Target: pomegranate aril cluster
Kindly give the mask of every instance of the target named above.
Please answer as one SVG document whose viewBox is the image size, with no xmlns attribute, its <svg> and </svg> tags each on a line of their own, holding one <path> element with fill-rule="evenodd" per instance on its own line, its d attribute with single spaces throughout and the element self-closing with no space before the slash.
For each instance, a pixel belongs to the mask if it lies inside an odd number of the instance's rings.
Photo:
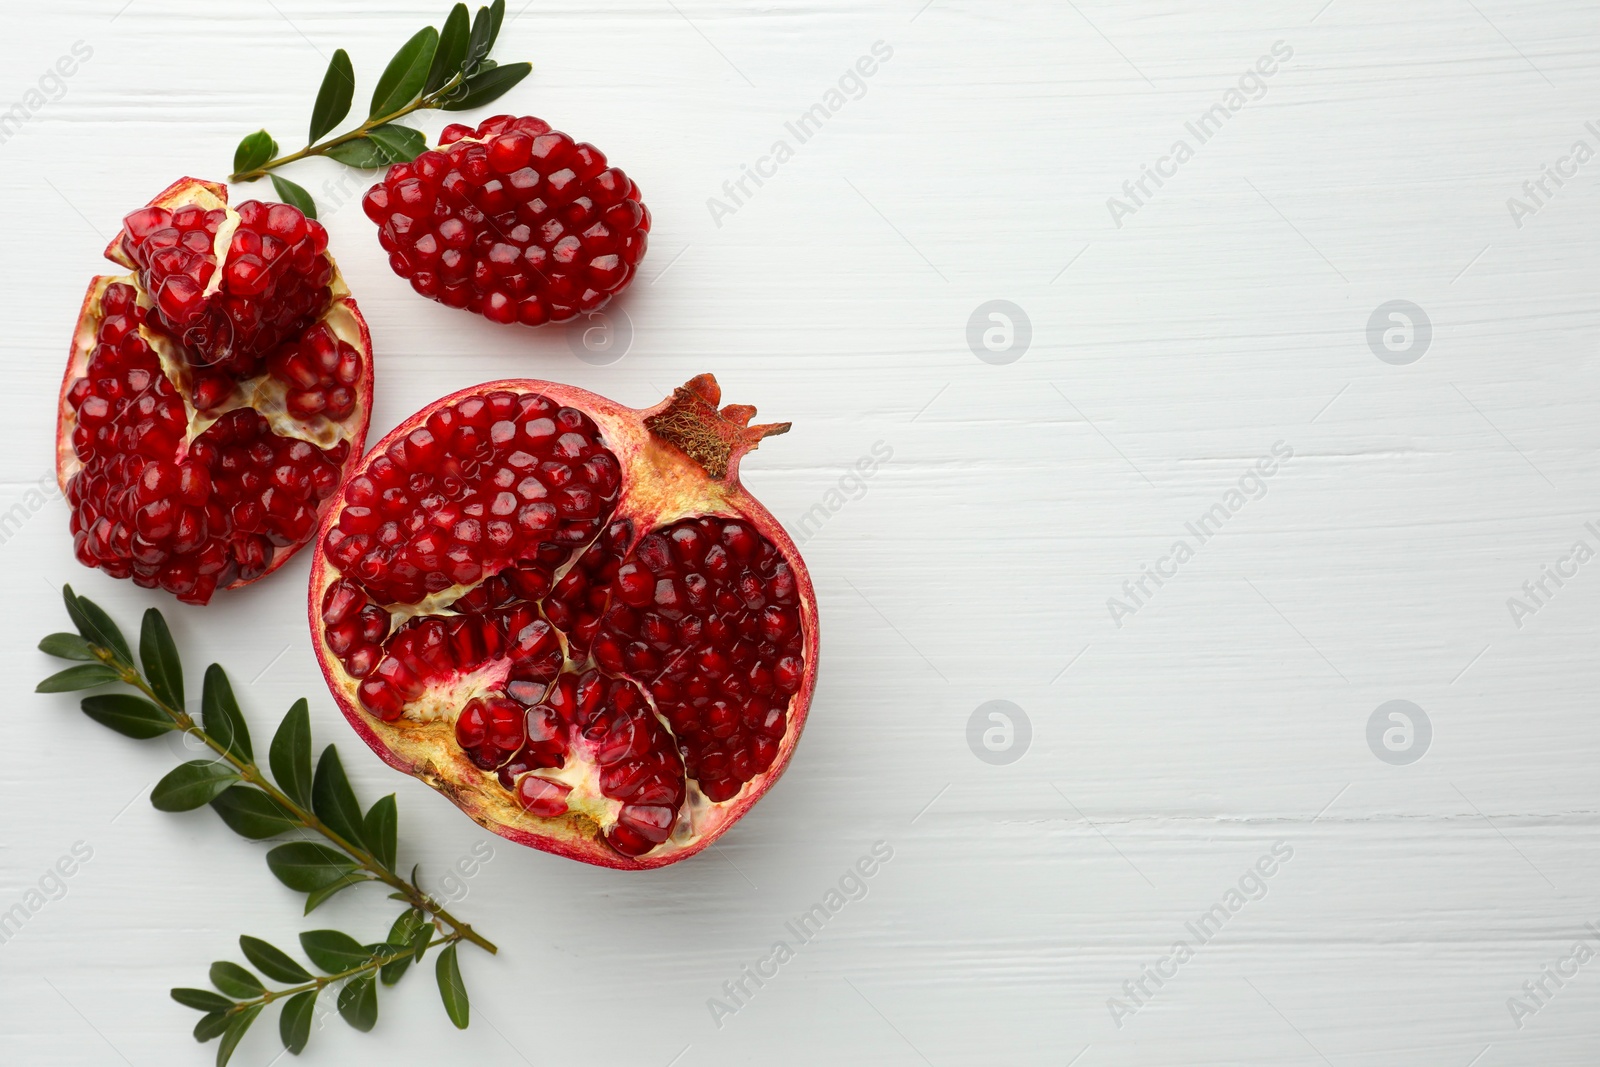
<svg viewBox="0 0 1600 1067">
<path fill-rule="evenodd" d="M 184 449 L 189 422 L 183 401 L 162 371 L 158 355 L 136 330 L 145 314 L 131 285 L 108 285 L 99 303 L 103 318 L 84 374 L 69 387 L 67 399 L 77 418 L 72 444 L 83 466 L 70 480 L 67 493 L 76 553 L 81 562 L 148 587 L 162 587 L 187 602 L 206 603 L 216 588 L 264 574 L 277 547 L 304 542 L 315 528 L 318 505 L 335 492 L 349 445 L 342 443 L 325 452 L 303 441 L 276 436 L 262 415 L 246 407 L 227 412 Z"/>
<path fill-rule="evenodd" d="M 424 425 L 397 441 L 350 481 L 338 520 L 325 538 L 324 549 L 331 562 L 381 604 L 410 604 L 457 586 L 471 586 L 508 564 L 528 562 L 545 577 L 577 547 L 591 540 L 614 509 L 620 490 L 621 468 L 589 416 L 538 396 L 499 392 L 469 398 L 433 413 Z"/>
<path fill-rule="evenodd" d="M 140 283 L 155 304 L 152 322 L 179 342 L 191 363 L 203 368 L 213 366 L 237 379 L 259 375 L 262 361 L 277 346 L 294 338 L 325 311 L 331 299 L 332 263 L 326 258 L 327 230 L 289 205 L 247 201 L 237 206 L 238 221 L 219 264 L 215 241 L 228 216 L 223 208 L 149 206 L 126 216 L 121 250 L 137 267 Z"/>
<path fill-rule="evenodd" d="M 439 148 L 394 166 L 364 197 L 364 210 L 380 228 L 380 244 L 389 253 L 391 267 L 422 295 L 449 306 L 477 312 L 496 322 L 532 325 L 566 321 L 602 306 L 629 282 L 646 249 L 650 218 L 636 184 L 592 145 L 577 142 L 534 117 L 495 116 L 474 128 L 452 124 L 442 132 Z"/>
<path fill-rule="evenodd" d="M 645 535 L 614 575 L 610 608 L 600 622 L 592 649 L 600 668 L 643 680 L 675 735 L 689 773 L 712 802 L 731 799 L 753 778 L 772 766 L 787 728 L 786 708 L 803 679 L 803 638 L 796 577 L 775 546 L 747 523 L 718 517 L 689 518 Z"/>
</svg>

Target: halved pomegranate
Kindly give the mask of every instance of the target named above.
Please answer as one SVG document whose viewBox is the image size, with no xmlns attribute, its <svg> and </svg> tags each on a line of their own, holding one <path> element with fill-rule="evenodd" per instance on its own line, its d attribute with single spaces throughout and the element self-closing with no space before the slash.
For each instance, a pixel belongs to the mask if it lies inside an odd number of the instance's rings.
<svg viewBox="0 0 1600 1067">
<path fill-rule="evenodd" d="M 77 559 L 143 586 L 164 588 L 185 602 L 205 604 L 217 589 L 241 586 L 272 572 L 309 540 L 340 482 L 361 456 L 370 417 L 373 375 L 369 331 L 328 253 L 326 230 L 291 206 L 250 201 L 230 209 L 224 185 L 184 178 L 129 217 L 105 254 L 135 273 L 92 279 L 78 321 L 59 400 L 56 474 L 70 507 Z"/>
<path fill-rule="evenodd" d="M 485 827 L 520 843 L 605 867 L 660 867 L 700 851 L 743 815 L 782 773 L 802 729 L 814 684 L 818 641 L 815 597 L 800 554 L 778 523 L 737 480 L 741 456 L 789 424 L 750 426 L 751 406 L 722 407 L 716 379 L 702 374 L 650 410 L 633 410 L 582 389 L 536 380 L 498 381 L 452 394 L 403 422 L 366 456 L 323 521 L 314 554 L 309 600 L 312 639 L 331 689 L 352 726 L 387 763 L 432 785 Z"/>
</svg>

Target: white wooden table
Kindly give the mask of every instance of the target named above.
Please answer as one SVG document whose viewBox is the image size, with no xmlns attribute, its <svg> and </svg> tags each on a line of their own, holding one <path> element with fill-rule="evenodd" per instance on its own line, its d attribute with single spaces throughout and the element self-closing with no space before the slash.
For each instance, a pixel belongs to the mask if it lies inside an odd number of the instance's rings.
<svg viewBox="0 0 1600 1067">
<path fill-rule="evenodd" d="M 352 891 L 307 920 L 248 844 L 207 814 L 161 815 L 145 796 L 181 748 L 126 741 L 31 687 L 52 666 L 31 644 L 66 622 L 55 592 L 67 580 L 130 623 L 153 601 L 168 611 L 195 677 L 210 658 L 229 667 L 259 735 L 306 694 L 320 740 L 338 741 L 362 796 L 399 791 L 402 848 L 504 951 L 462 954 L 475 1020 L 464 1035 L 448 1027 L 429 974 L 407 976 L 368 1036 L 330 1018 L 305 1063 L 698 1064 L 1594 1064 L 1600 1019 L 1596 699 L 1600 553 L 1600 373 L 1596 373 L 1600 4 L 1570 0 L 1289 0 L 1212 4 L 946 0 L 816 4 L 647 0 L 591 13 L 536 2 L 507 22 L 497 54 L 538 68 L 504 103 L 596 143 L 640 182 L 657 221 L 643 276 L 620 306 L 634 334 L 620 361 L 578 359 L 561 330 L 509 330 L 419 299 L 387 269 L 346 172 L 317 160 L 289 172 L 316 194 L 379 351 L 375 435 L 443 392 L 498 376 L 549 376 L 642 405 L 701 370 L 794 431 L 751 457 L 746 480 L 804 541 L 822 602 L 824 663 L 807 735 L 786 778 L 713 853 L 646 876 L 597 870 L 500 842 L 365 752 L 328 700 L 305 637 L 305 555 L 272 580 L 203 609 L 182 608 L 73 562 L 62 501 L 30 495 L 49 481 L 55 388 L 81 292 L 119 218 L 180 174 L 222 177 L 239 136 L 262 125 L 294 144 L 332 49 L 350 48 L 365 95 L 390 51 L 446 3 L 10 1 L 0 53 L 3 411 L 4 721 L 0 911 L 25 901 L 76 843 L 91 854 L 0 948 L 0 1063 L 24 1065 L 209 1064 L 167 987 L 198 984 L 244 931 L 287 945 L 308 925 L 381 933 L 377 892 Z M 893 857 L 804 944 L 786 930 L 879 842 Z M 738 1004 L 724 991 L 781 939 L 794 955 Z M 262 1067 L 280 1052 L 265 1018 L 234 1062 Z M 440 880 L 475 850 L 490 856 L 468 879 Z M 876 449 L 889 457 L 859 485 L 847 472 Z"/>
</svg>

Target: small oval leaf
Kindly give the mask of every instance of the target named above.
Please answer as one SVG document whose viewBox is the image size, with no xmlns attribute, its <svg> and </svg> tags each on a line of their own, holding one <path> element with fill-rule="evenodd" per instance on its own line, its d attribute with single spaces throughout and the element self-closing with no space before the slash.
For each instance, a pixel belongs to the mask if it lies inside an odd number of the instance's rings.
<svg viewBox="0 0 1600 1067">
<path fill-rule="evenodd" d="M 216 1067 L 225 1067 L 243 1036 L 261 1012 L 265 1005 L 257 1004 L 246 1009 L 230 1018 L 217 1052 Z"/>
<path fill-rule="evenodd" d="M 275 157 L 278 146 L 271 136 L 263 129 L 245 136 L 237 146 L 233 163 L 234 174 L 242 174 L 257 169 Z"/>
<path fill-rule="evenodd" d="M 329 147 L 324 154 L 333 159 L 348 166 L 367 170 L 378 169 L 388 166 L 390 162 L 387 152 L 375 142 L 364 136 Z"/>
<path fill-rule="evenodd" d="M 93 688 L 116 681 L 120 678 L 120 673 L 115 669 L 103 663 L 86 663 L 76 666 L 70 667 L 39 682 L 35 691 L 39 693 L 67 692 Z"/>
<path fill-rule="evenodd" d="M 380 77 L 373 95 L 369 118 L 374 119 L 392 115 L 417 98 L 426 80 L 439 40 L 438 31 L 430 26 L 419 31 L 398 50 Z"/>
<path fill-rule="evenodd" d="M 228 961 L 217 961 L 212 964 L 208 975 L 213 985 L 225 995 L 243 1000 L 258 997 L 265 993 L 265 988 L 257 976 L 242 966 Z"/>
<path fill-rule="evenodd" d="M 48 635 L 40 641 L 38 648 L 47 654 L 57 658 L 84 661 L 93 661 L 97 659 L 88 642 L 81 635 L 62 632 Z"/>
<path fill-rule="evenodd" d="M 140 656 L 145 675 L 156 695 L 170 707 L 180 710 L 184 708 L 183 678 L 179 654 L 165 619 L 157 609 L 149 608 L 143 617 L 140 642 Z"/>
<path fill-rule="evenodd" d="M 526 77 L 533 70 L 530 63 L 520 62 L 483 70 L 465 80 L 457 93 L 440 106 L 444 111 L 464 111 L 487 104 L 497 99 Z"/>
<path fill-rule="evenodd" d="M 294 984 L 312 981 L 314 976 L 282 950 L 263 940 L 242 934 L 239 941 L 245 957 L 268 977 L 280 982 Z"/>
<path fill-rule="evenodd" d="M 339 48 L 332 57 L 315 101 L 311 118 L 308 144 L 313 144 L 340 124 L 348 114 L 352 103 L 355 80 L 351 61 L 345 50 Z"/>
<path fill-rule="evenodd" d="M 299 185 L 273 172 L 269 177 L 276 193 L 280 200 L 302 212 L 309 219 L 317 219 L 316 205 L 309 192 Z"/>
<path fill-rule="evenodd" d="M 241 778 L 229 765 L 219 762 L 197 760 L 185 763 L 171 771 L 156 784 L 151 795 L 152 805 L 159 810 L 170 812 L 189 811 L 203 806 Z"/>
<path fill-rule="evenodd" d="M 337 930 L 325 929 L 302 932 L 299 937 L 304 952 L 313 963 L 327 974 L 338 974 L 361 966 L 370 959 L 370 954 L 366 948 L 349 935 Z"/>
<path fill-rule="evenodd" d="M 237 702 L 226 674 L 220 665 L 214 663 L 208 667 L 204 677 L 202 696 L 202 721 L 207 732 L 227 750 L 244 762 L 253 762 L 253 752 L 247 725 Z"/>
<path fill-rule="evenodd" d="M 372 129 L 367 136 L 385 153 L 389 162 L 409 162 L 428 149 L 426 136 L 419 130 L 393 123 L 388 123 Z"/>
<path fill-rule="evenodd" d="M 309 990 L 292 996 L 284 1005 L 279 1022 L 280 1036 L 287 1050 L 297 1056 L 307 1045 L 314 1014 L 314 1005 L 319 991 Z"/>
<path fill-rule="evenodd" d="M 319 760 L 312 788 L 312 805 L 316 816 L 347 841 L 359 847 L 363 845 L 361 809 L 343 768 L 335 746 L 328 745 Z"/>
<path fill-rule="evenodd" d="M 390 794 L 374 804 L 365 817 L 363 823 L 363 837 L 376 857 L 385 869 L 393 871 L 396 862 L 397 840 L 397 812 L 395 794 Z"/>
<path fill-rule="evenodd" d="M 267 853 L 267 862 L 270 870 L 286 886 L 300 892 L 312 892 L 339 880 L 355 869 L 355 864 L 341 852 L 315 842 L 298 841 L 276 847 Z"/>
<path fill-rule="evenodd" d="M 432 94 L 446 85 L 457 74 L 466 55 L 470 31 L 468 9 L 464 3 L 456 3 L 445 21 L 424 88 L 424 94 Z"/>
<path fill-rule="evenodd" d="M 170 991 L 171 998 L 181 1005 L 204 1012 L 224 1012 L 234 1007 L 234 1001 L 208 990 L 178 987 Z"/>
<path fill-rule="evenodd" d="M 227 789 L 211 801 L 211 806 L 229 827 L 242 836 L 254 840 L 263 840 L 302 826 L 301 822 L 264 792 L 249 786 L 237 785 Z"/>
<path fill-rule="evenodd" d="M 366 976 L 351 980 L 339 993 L 337 1004 L 340 1014 L 352 1027 L 362 1032 L 369 1032 L 376 1024 L 378 1012 L 378 1000 L 376 983 L 372 977 Z"/>
<path fill-rule="evenodd" d="M 312 763 L 312 744 L 307 701 L 302 697 L 291 707 L 275 734 L 269 750 L 269 764 L 276 783 L 285 794 L 304 808 L 311 807 Z"/>
<path fill-rule="evenodd" d="M 440 952 L 436 964 L 436 976 L 442 1001 L 449 1018 L 458 1029 L 465 1029 L 469 1026 L 470 1007 L 467 993 L 462 982 L 456 956 L 457 945 L 453 942 Z"/>
<path fill-rule="evenodd" d="M 126 736 L 143 740 L 177 729 L 177 725 L 167 713 L 143 697 L 127 694 L 102 694 L 84 698 L 81 703 L 82 710 L 93 720 Z"/>
<path fill-rule="evenodd" d="M 83 636 L 91 642 L 111 651 L 125 664 L 133 666 L 133 659 L 128 643 L 118 627 L 96 603 L 72 593 L 70 586 L 65 586 L 64 591 L 69 600 L 69 611 Z"/>
<path fill-rule="evenodd" d="M 229 1015 L 222 1011 L 216 1011 L 205 1014 L 195 1025 L 193 1035 L 198 1042 L 205 1043 L 220 1036 L 225 1032 L 230 1021 Z"/>
</svg>

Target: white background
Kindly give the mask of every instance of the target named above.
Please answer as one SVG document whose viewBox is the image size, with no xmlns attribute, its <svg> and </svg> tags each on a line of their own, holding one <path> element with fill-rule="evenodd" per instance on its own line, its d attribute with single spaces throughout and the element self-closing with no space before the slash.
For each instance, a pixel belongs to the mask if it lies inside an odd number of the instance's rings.
<svg viewBox="0 0 1600 1067">
<path fill-rule="evenodd" d="M 457 908 L 503 947 L 461 955 L 475 1015 L 466 1034 L 450 1029 L 426 971 L 384 994 L 378 1030 L 360 1036 L 334 1017 L 313 1037 L 305 1063 L 698 1064 L 1590 1064 L 1600 1035 L 1600 963 L 1590 962 L 1519 1028 L 1506 1003 L 1600 919 L 1595 638 L 1600 562 L 1591 562 L 1518 627 L 1506 603 L 1600 521 L 1594 161 L 1518 227 L 1505 201 L 1593 132 L 1599 5 L 1568 0 L 1287 0 L 1200 5 L 1092 0 L 776 3 L 642 0 L 597 11 L 536 1 L 506 24 L 496 55 L 537 69 L 502 105 L 593 141 L 640 183 L 657 221 L 641 278 L 619 305 L 635 329 L 627 357 L 607 367 L 579 361 L 561 329 L 507 329 L 420 299 L 389 272 L 345 171 L 319 159 L 287 172 L 319 197 L 342 268 L 371 323 L 379 361 L 374 437 L 441 393 L 497 376 L 554 377 L 642 406 L 700 370 L 793 429 L 747 461 L 747 483 L 791 529 L 880 440 L 894 457 L 803 546 L 820 595 L 824 653 L 810 723 L 786 779 L 712 852 L 653 874 L 606 872 L 503 843 L 367 753 L 331 705 L 309 650 L 302 605 L 309 553 L 263 584 L 195 610 L 78 566 L 58 498 L 6 537 L 0 911 L 18 901 L 77 840 L 94 856 L 0 953 L 0 1062 L 31 1065 L 210 1063 L 167 987 L 198 984 L 243 931 L 289 946 L 310 925 L 381 936 L 393 905 L 358 888 L 306 920 L 251 845 L 206 812 L 171 817 L 148 806 L 148 786 L 184 754 L 115 736 L 32 684 L 54 666 L 31 645 L 66 622 L 56 591 L 67 580 L 130 625 L 154 602 L 173 620 L 193 687 L 212 658 L 229 667 L 261 745 L 294 697 L 308 695 L 319 741 L 337 741 L 363 798 L 399 791 L 402 855 L 432 883 L 484 841 L 494 849 Z M 349 48 L 364 99 L 393 48 L 447 5 L 235 0 L 5 0 L 0 110 L 18 101 L 80 39 L 94 55 L 0 150 L 3 511 L 49 474 L 57 382 L 83 289 L 121 216 L 182 174 L 224 177 L 239 136 L 262 125 L 297 146 L 328 55 Z M 717 1028 L 706 1005 L 879 839 L 895 858 L 737 1014 Z M 880 39 L 894 56 L 755 196 L 717 224 L 706 203 Z M 1137 612 L 1114 625 L 1106 603 L 1281 440 L 1294 457 Z M 1294 58 L 1119 229 L 1106 204 L 1281 40 Z M 1107 1005 L 1280 840 L 1294 858 L 1119 1029 Z M 980 361 L 965 341 L 969 315 L 989 299 L 1013 300 L 1031 319 L 1032 346 L 1007 366 Z M 1434 735 L 1421 761 L 1394 767 L 1368 749 L 1368 717 L 1393 698 L 1424 708 Z M 994 767 L 968 749 L 968 718 L 994 698 L 1024 708 L 1033 736 L 1020 761 Z M 1421 305 L 1434 332 L 1420 361 L 1394 366 L 1373 354 L 1367 319 L 1396 298 Z M 277 1056 L 275 1012 L 258 1023 L 234 1062 L 261 1067 Z"/>
</svg>

